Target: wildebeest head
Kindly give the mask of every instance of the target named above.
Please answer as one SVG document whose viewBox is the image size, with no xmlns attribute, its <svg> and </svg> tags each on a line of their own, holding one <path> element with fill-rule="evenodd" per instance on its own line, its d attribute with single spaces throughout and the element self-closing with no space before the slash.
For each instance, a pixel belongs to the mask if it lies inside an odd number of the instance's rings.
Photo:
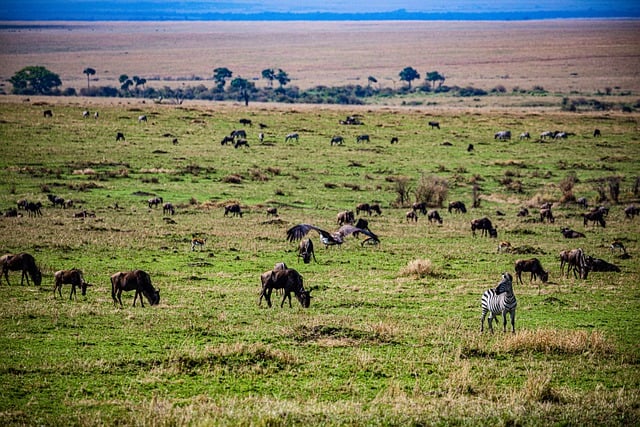
<svg viewBox="0 0 640 427">
<path fill-rule="evenodd" d="M 87 288 L 93 286 L 92 284 L 88 283 L 83 280 L 82 279 L 81 286 L 81 292 L 82 296 L 86 296 L 86 294 Z"/>
<path fill-rule="evenodd" d="M 304 309 L 305 308 L 309 308 L 310 304 L 310 301 L 312 297 L 311 294 L 311 290 L 305 290 L 303 289 L 296 294 L 296 297 Z"/>
</svg>

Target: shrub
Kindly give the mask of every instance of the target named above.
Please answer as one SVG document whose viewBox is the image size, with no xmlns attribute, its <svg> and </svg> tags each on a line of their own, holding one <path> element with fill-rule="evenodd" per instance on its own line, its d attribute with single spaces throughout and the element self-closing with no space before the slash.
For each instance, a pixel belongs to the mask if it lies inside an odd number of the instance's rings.
<svg viewBox="0 0 640 427">
<path fill-rule="evenodd" d="M 448 195 L 448 184 L 447 180 L 436 176 L 426 176 L 422 175 L 415 191 L 415 198 L 417 202 L 425 202 L 429 206 L 438 207 L 442 207 Z"/>
</svg>

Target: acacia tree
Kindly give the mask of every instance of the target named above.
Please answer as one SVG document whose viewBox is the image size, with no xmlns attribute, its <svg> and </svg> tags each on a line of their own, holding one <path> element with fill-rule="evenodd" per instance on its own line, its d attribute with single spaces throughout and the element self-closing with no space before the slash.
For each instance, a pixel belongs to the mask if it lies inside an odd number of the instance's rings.
<svg viewBox="0 0 640 427">
<path fill-rule="evenodd" d="M 221 90 L 224 88 L 227 79 L 231 78 L 233 73 L 227 68 L 225 67 L 220 67 L 213 70 L 214 74 L 213 77 L 216 82 L 216 85 L 219 90 Z"/>
<path fill-rule="evenodd" d="M 87 89 L 90 89 L 90 76 L 92 76 L 96 74 L 96 70 L 92 68 L 88 67 L 83 70 L 83 74 L 86 74 L 87 76 Z"/>
<path fill-rule="evenodd" d="M 408 84 L 409 89 L 411 89 L 411 83 L 412 81 L 420 78 L 420 74 L 414 68 L 410 67 L 405 67 L 399 74 L 400 80 L 402 81 L 406 81 Z"/>
<path fill-rule="evenodd" d="M 249 94 L 255 90 L 255 86 L 254 83 L 240 77 L 237 77 L 231 81 L 230 86 L 232 90 L 237 91 L 239 95 L 244 101 L 246 106 L 248 106 L 249 100 Z"/>
<path fill-rule="evenodd" d="M 52 93 L 53 89 L 59 87 L 62 83 L 59 76 L 42 66 L 27 66 L 16 73 L 8 80 L 13 86 L 13 93 L 27 95 L 42 94 L 46 95 Z"/>
<path fill-rule="evenodd" d="M 263 69 L 261 73 L 262 78 L 266 79 L 269 83 L 269 87 L 273 87 L 273 82 L 276 78 L 276 75 L 274 69 Z"/>
<path fill-rule="evenodd" d="M 291 81 L 291 80 L 286 72 L 281 69 L 279 69 L 277 75 L 276 73 L 275 78 L 279 83 L 281 88 L 285 85 Z"/>
<path fill-rule="evenodd" d="M 439 82 L 438 87 L 439 89 L 445 81 L 445 77 L 438 72 L 436 71 L 431 71 L 426 73 L 426 80 L 430 85 L 432 89 L 435 89 L 435 82 Z"/>
<path fill-rule="evenodd" d="M 121 89 L 128 92 L 133 84 L 133 81 L 125 74 L 123 74 L 119 76 L 119 81 L 121 84 Z"/>
</svg>

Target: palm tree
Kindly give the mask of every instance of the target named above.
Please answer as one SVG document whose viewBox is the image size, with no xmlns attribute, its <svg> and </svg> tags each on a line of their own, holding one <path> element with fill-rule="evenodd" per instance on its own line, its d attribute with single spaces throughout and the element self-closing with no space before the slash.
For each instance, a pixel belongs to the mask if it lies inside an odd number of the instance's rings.
<svg viewBox="0 0 640 427">
<path fill-rule="evenodd" d="M 83 70 L 83 73 L 87 75 L 87 82 L 88 90 L 90 87 L 90 76 L 94 75 L 96 74 L 96 70 L 92 68 L 88 67 Z"/>
</svg>

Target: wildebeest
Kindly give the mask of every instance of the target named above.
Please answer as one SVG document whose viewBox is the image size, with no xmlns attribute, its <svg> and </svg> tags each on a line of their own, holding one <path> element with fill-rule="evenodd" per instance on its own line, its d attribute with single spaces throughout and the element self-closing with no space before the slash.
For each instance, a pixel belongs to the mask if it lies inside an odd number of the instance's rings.
<svg viewBox="0 0 640 427">
<path fill-rule="evenodd" d="M 288 133 L 285 138 L 285 142 L 287 142 L 291 140 L 296 140 L 294 141 L 298 142 L 299 137 L 298 133 Z"/>
<path fill-rule="evenodd" d="M 640 215 L 640 207 L 636 207 L 635 205 L 631 205 L 627 207 L 626 207 L 624 211 L 626 218 L 631 219 L 632 219 L 636 216 Z"/>
<path fill-rule="evenodd" d="M 139 296 L 141 305 L 144 308 L 143 296 L 144 294 L 151 306 L 159 304 L 160 298 L 160 290 L 153 287 L 149 274 L 142 270 L 135 270 L 133 271 L 116 273 L 111 276 L 112 290 L 112 298 L 115 306 L 119 302 L 121 307 L 123 306 L 121 298 L 122 291 L 128 291 L 135 290 L 133 305 L 135 307 L 136 301 Z"/>
<path fill-rule="evenodd" d="M 595 272 L 619 272 L 621 271 L 619 267 L 604 260 L 597 258 L 587 257 L 587 263 L 590 271 Z"/>
<path fill-rule="evenodd" d="M 471 142 L 469 145 L 468 143 L 467 152 L 473 152 L 474 150 L 474 146 Z"/>
<path fill-rule="evenodd" d="M 416 202 L 412 204 L 412 210 L 417 213 L 419 211 L 422 215 L 426 215 L 427 213 L 427 203 L 425 202 Z"/>
<path fill-rule="evenodd" d="M 299 242 L 298 254 L 297 259 L 302 258 L 304 263 L 306 264 L 310 263 L 311 257 L 317 263 L 315 256 L 313 244 L 311 239 L 304 239 Z"/>
<path fill-rule="evenodd" d="M 621 241 L 617 240 L 615 240 L 610 244 L 610 248 L 612 252 L 616 250 L 620 250 L 621 251 L 625 254 L 627 253 L 624 245 Z"/>
<path fill-rule="evenodd" d="M 512 246 L 510 242 L 506 241 L 503 241 L 499 243 L 497 249 L 497 253 L 510 252 L 511 252 Z"/>
<path fill-rule="evenodd" d="M 230 134 L 231 137 L 235 139 L 235 138 L 239 138 L 246 139 L 247 137 L 246 131 L 244 129 L 240 129 L 238 130 L 233 130 Z"/>
<path fill-rule="evenodd" d="M 245 125 L 252 126 L 252 120 L 244 118 L 241 118 L 239 121 L 240 124 Z"/>
<path fill-rule="evenodd" d="M 356 137 L 356 141 L 357 143 L 362 142 L 370 142 L 370 138 L 369 135 L 365 134 L 361 134 L 363 135 L 359 135 Z"/>
<path fill-rule="evenodd" d="M 287 241 L 296 241 L 301 239 L 313 229 L 319 233 L 321 242 L 327 247 L 331 245 L 341 245 L 346 237 L 352 233 L 355 237 L 361 233 L 367 236 L 367 239 L 361 242 L 361 246 L 367 243 L 376 244 L 380 242 L 379 238 L 367 228 L 358 227 L 357 225 L 361 225 L 359 220 L 356 226 L 348 224 L 343 225 L 335 233 L 330 233 L 311 224 L 299 224 L 287 230 Z"/>
<path fill-rule="evenodd" d="M 163 204 L 163 214 L 169 214 L 174 215 L 175 213 L 175 208 L 172 203 L 168 202 Z"/>
<path fill-rule="evenodd" d="M 331 145 L 342 145 L 344 142 L 344 138 L 341 136 L 333 136 L 330 142 Z"/>
<path fill-rule="evenodd" d="M 238 138 L 234 144 L 234 148 L 236 149 L 242 146 L 249 147 L 248 141 L 246 139 L 242 139 Z"/>
<path fill-rule="evenodd" d="M 149 208 L 156 207 L 159 205 L 163 203 L 163 201 L 162 197 L 154 197 L 147 200 L 147 201 Z"/>
<path fill-rule="evenodd" d="M 77 300 L 76 292 L 76 288 L 80 288 L 82 296 L 86 296 L 87 287 L 93 286 L 84 280 L 82 271 L 77 269 L 73 269 L 69 270 L 59 270 L 54 273 L 54 282 L 53 295 L 55 299 L 56 289 L 62 299 L 61 290 L 63 284 L 71 284 L 71 289 L 69 299 L 71 300 L 74 296 Z"/>
<path fill-rule="evenodd" d="M 525 259 L 527 260 L 520 259 L 515 262 L 515 271 L 518 281 L 522 284 L 521 276 L 522 272 L 530 272 L 530 282 L 538 278 L 545 284 L 548 280 L 548 272 L 544 270 L 538 258 Z"/>
<path fill-rule="evenodd" d="M 460 201 L 453 201 L 455 202 L 450 202 L 448 206 L 448 212 L 451 213 L 454 211 L 457 213 L 465 213 L 467 212 L 466 207 L 464 203 Z"/>
<path fill-rule="evenodd" d="M 337 214 L 337 221 L 338 225 L 349 224 L 355 222 L 355 218 L 354 213 L 353 211 L 342 211 Z"/>
<path fill-rule="evenodd" d="M 200 247 L 200 250 L 206 243 L 207 239 L 205 238 L 199 238 L 193 237 L 191 241 L 191 251 L 195 251 L 195 247 Z"/>
<path fill-rule="evenodd" d="M 529 215 L 529 210 L 525 207 L 524 207 L 520 209 L 517 215 L 519 217 L 525 217 Z"/>
<path fill-rule="evenodd" d="M 556 132 L 550 131 L 545 131 L 540 134 L 540 138 L 543 140 L 547 138 L 554 138 Z"/>
<path fill-rule="evenodd" d="M 511 131 L 507 130 L 502 130 L 504 131 L 500 131 L 494 134 L 494 139 L 503 140 L 510 140 L 511 138 Z"/>
<path fill-rule="evenodd" d="M 273 216 L 274 217 L 278 217 L 278 212 L 276 207 L 269 207 L 266 209 L 266 213 L 267 217 Z"/>
<path fill-rule="evenodd" d="M 356 215 L 360 215 L 360 212 L 367 212 L 370 216 L 371 214 L 371 208 L 369 204 L 367 203 L 361 203 L 356 206 Z"/>
<path fill-rule="evenodd" d="M 121 132 L 117 132 L 116 138 L 116 142 L 121 141 L 119 140 L 125 141 L 125 137 L 123 133 Z"/>
<path fill-rule="evenodd" d="M 23 252 L 15 255 L 9 254 L 6 255 L 1 258 L 2 267 L 2 271 L 8 285 L 10 285 L 8 271 L 22 271 L 21 280 L 21 285 L 24 285 L 24 279 L 27 278 L 27 285 L 29 285 L 29 277 L 36 286 L 41 285 L 42 276 L 41 272 L 37 266 L 34 257 L 27 253 Z"/>
<path fill-rule="evenodd" d="M 561 233 L 563 234 L 564 238 L 570 238 L 568 239 L 577 238 L 585 238 L 584 234 L 573 230 L 567 227 L 565 227 L 561 229 Z"/>
<path fill-rule="evenodd" d="M 589 208 L 588 207 L 588 202 L 586 198 L 585 197 L 581 197 L 576 200 L 576 203 L 581 206 L 585 209 Z"/>
<path fill-rule="evenodd" d="M 569 271 L 573 271 L 574 277 L 578 278 L 578 274 L 581 279 L 587 279 L 588 274 L 590 269 L 587 262 L 587 258 L 581 248 L 577 248 L 569 251 L 564 251 L 560 252 L 561 272 L 562 274 L 564 267 L 565 263 L 567 266 L 567 276 L 569 273 Z"/>
<path fill-rule="evenodd" d="M 556 132 L 554 136 L 554 139 L 564 139 L 568 138 L 568 133 L 564 132 L 560 131 L 562 132 Z"/>
<path fill-rule="evenodd" d="M 606 226 L 606 222 L 604 218 L 605 214 L 605 211 L 599 208 L 597 208 L 587 213 L 583 214 L 583 220 L 584 226 L 587 226 L 589 221 L 593 222 L 594 224 L 597 223 L 604 228 Z"/>
<path fill-rule="evenodd" d="M 443 222 L 443 221 L 437 210 L 431 210 L 427 212 L 427 217 L 430 223 L 434 221 L 436 221 L 440 224 L 444 223 Z"/>
<path fill-rule="evenodd" d="M 224 208 L 224 216 L 226 217 L 230 213 L 234 216 L 238 216 L 242 218 L 242 214 L 243 214 L 240 206 L 237 202 L 232 204 L 226 205 Z"/>
<path fill-rule="evenodd" d="M 264 142 L 264 133 L 262 132 L 261 131 L 258 135 L 259 140 L 261 143 Z"/>
<path fill-rule="evenodd" d="M 27 210 L 28 214 L 29 217 L 34 216 L 34 217 L 41 216 L 42 216 L 41 207 L 42 207 L 42 203 L 38 201 L 39 202 L 28 202 L 25 208 Z"/>
<path fill-rule="evenodd" d="M 519 137 L 520 140 L 526 139 L 530 139 L 530 133 L 528 132 L 524 132 L 520 134 Z"/>
<path fill-rule="evenodd" d="M 408 222 L 411 221 L 417 222 L 418 221 L 418 217 L 417 213 L 413 210 L 411 210 L 406 213 L 406 219 Z"/>
<path fill-rule="evenodd" d="M 540 221 L 543 222 L 546 220 L 550 223 L 554 223 L 555 221 L 551 208 L 546 208 L 544 209 L 540 209 Z"/>
<path fill-rule="evenodd" d="M 88 118 L 90 116 L 90 112 L 88 110 L 84 110 L 82 114 L 83 118 Z"/>
<path fill-rule="evenodd" d="M 594 129 L 593 135 L 594 139 L 596 137 L 601 137 L 601 133 L 600 129 L 596 128 L 597 129 Z"/>
<path fill-rule="evenodd" d="M 435 121 L 429 121 L 428 124 L 431 128 L 431 129 L 435 129 L 434 128 L 440 129 L 440 127 L 439 122 Z"/>
<path fill-rule="evenodd" d="M 227 136 L 224 136 L 220 143 L 221 145 L 232 144 L 234 143 L 234 138 L 231 136 L 225 135 Z"/>
<path fill-rule="evenodd" d="M 141 115 L 138 117 L 138 121 L 139 123 L 141 122 L 145 122 L 145 124 L 148 120 L 146 115 Z"/>
<path fill-rule="evenodd" d="M 476 230 L 481 230 L 481 236 L 487 235 L 493 237 L 490 231 L 494 228 L 489 218 L 483 217 L 484 218 L 474 219 L 471 222 L 471 226 L 472 234 L 475 238 Z"/>
<path fill-rule="evenodd" d="M 65 202 L 64 198 L 60 197 L 57 196 L 52 194 L 48 194 L 47 196 L 48 200 L 52 203 L 54 207 L 58 205 L 64 208 L 65 206 Z"/>
<path fill-rule="evenodd" d="M 53 117 L 53 113 L 52 110 L 44 110 L 43 113 L 43 115 L 45 118 L 49 117 Z"/>
<path fill-rule="evenodd" d="M 399 141 L 398 137 L 395 137 L 395 136 L 391 138 L 390 143 L 390 144 L 394 144 L 399 142 Z"/>
<path fill-rule="evenodd" d="M 304 290 L 303 278 L 295 269 L 285 269 L 283 270 L 273 270 L 265 272 L 261 276 L 261 281 L 262 287 L 259 300 L 259 305 L 261 305 L 262 299 L 264 297 L 269 307 L 272 307 L 271 298 L 272 289 L 283 289 L 284 294 L 281 304 L 281 309 L 284 305 L 284 301 L 288 298 L 290 307 L 292 307 L 291 302 L 291 292 L 293 292 L 303 308 L 309 308 L 311 296 L 310 291 Z"/>
</svg>

